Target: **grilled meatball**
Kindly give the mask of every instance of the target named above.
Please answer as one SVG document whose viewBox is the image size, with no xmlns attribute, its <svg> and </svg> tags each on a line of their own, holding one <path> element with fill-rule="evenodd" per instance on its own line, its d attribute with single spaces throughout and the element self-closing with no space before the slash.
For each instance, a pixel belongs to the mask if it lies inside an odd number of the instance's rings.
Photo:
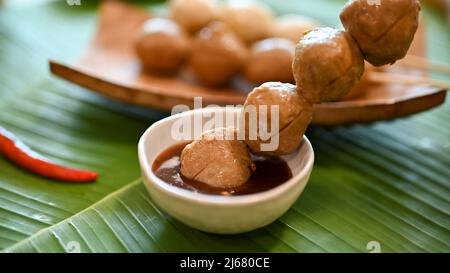
<svg viewBox="0 0 450 273">
<path fill-rule="evenodd" d="M 185 60 L 188 54 L 189 48 L 189 39 L 182 29 L 174 22 L 167 19 L 155 18 L 147 21 L 142 27 L 135 45 L 135 49 L 138 57 L 145 68 L 157 71 L 169 72 L 178 69 Z"/>
<path fill-rule="evenodd" d="M 340 15 L 341 20 L 343 25 L 356 41 L 361 49 L 366 60 L 375 66 L 379 66 L 387 64 L 392 64 L 396 61 L 405 57 L 413 39 L 418 26 L 418 20 L 420 8 L 420 4 L 418 0 L 380 0 L 380 5 L 371 4 L 371 1 L 363 0 L 354 0 L 348 2 Z"/>
<path fill-rule="evenodd" d="M 292 84 L 276 82 L 267 82 L 256 88 L 248 95 L 242 110 L 240 128 L 242 132 L 245 132 L 245 139 L 249 147 L 255 154 L 275 156 L 291 154 L 300 144 L 304 133 L 312 118 L 313 105 L 296 92 L 296 87 Z M 278 106 L 278 116 L 276 120 L 275 112 L 271 111 L 271 106 Z M 261 135 L 260 128 L 268 128 L 268 135 Z M 277 129 L 273 127 L 278 123 Z M 262 107 L 266 106 L 266 112 Z"/>
<path fill-rule="evenodd" d="M 235 128 L 218 128 L 204 132 L 199 139 L 186 146 L 181 153 L 181 174 L 187 178 L 200 182 L 202 182 L 214 187 L 227 188 L 232 188 L 237 187 L 247 182 L 255 168 L 255 166 L 252 162 L 247 146 L 243 141 L 237 140 L 237 132 Z"/>
<path fill-rule="evenodd" d="M 234 76 L 242 70 L 247 54 L 247 50 L 243 43 L 222 23 L 218 22 L 214 22 L 209 25 L 200 31 L 192 46 L 192 53 L 190 57 L 190 65 L 199 80 L 207 85 L 216 86 L 224 85 Z"/>
<path fill-rule="evenodd" d="M 261 84 L 265 82 L 276 81 L 294 83 L 294 80 L 292 70 L 292 63 L 294 58 L 295 48 L 295 44 L 290 40 L 282 38 L 270 38 L 258 42 L 253 45 L 250 52 L 245 71 L 246 78 L 250 81 L 257 84 Z"/>
<path fill-rule="evenodd" d="M 298 87 L 298 91 L 308 100 L 312 103 L 317 103 L 337 100 L 346 95 L 359 80 L 363 73 L 364 69 L 364 60 L 360 51 L 357 45 L 348 33 L 327 27 L 325 28 L 317 28 L 306 34 L 299 42 L 296 47 L 295 59 L 293 65 L 294 77 Z"/>
</svg>

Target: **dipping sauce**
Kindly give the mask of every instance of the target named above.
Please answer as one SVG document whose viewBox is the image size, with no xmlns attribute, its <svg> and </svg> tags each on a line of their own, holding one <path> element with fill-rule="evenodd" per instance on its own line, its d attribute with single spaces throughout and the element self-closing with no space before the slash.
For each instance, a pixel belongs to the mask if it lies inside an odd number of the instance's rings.
<svg viewBox="0 0 450 273">
<path fill-rule="evenodd" d="M 212 187 L 207 184 L 182 177 L 180 170 L 181 166 L 180 157 L 182 149 L 191 142 L 184 142 L 175 145 L 162 152 L 156 159 L 153 164 L 152 169 L 156 176 L 169 184 L 196 192 L 218 195 L 242 195 L 262 192 L 273 188 L 287 181 L 292 177 L 292 173 L 286 162 L 280 157 L 265 157 L 252 155 L 252 160 L 256 166 L 256 170 L 245 184 L 239 187 L 228 189 Z"/>
</svg>

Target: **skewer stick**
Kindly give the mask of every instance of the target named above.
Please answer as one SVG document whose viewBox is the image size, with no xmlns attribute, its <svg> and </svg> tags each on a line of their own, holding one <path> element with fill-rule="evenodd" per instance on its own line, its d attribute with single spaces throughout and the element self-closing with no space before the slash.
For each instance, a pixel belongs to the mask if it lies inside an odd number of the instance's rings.
<svg viewBox="0 0 450 273">
<path fill-rule="evenodd" d="M 368 79 L 371 81 L 383 83 L 393 83 L 413 85 L 416 84 L 428 84 L 438 88 L 446 89 L 450 89 L 450 82 L 433 80 L 427 77 L 407 75 L 403 74 L 399 74 L 380 72 L 370 72 L 368 75 Z"/>
<path fill-rule="evenodd" d="M 396 62 L 400 65 L 419 69 L 432 71 L 450 75 L 450 66 L 434 63 L 425 58 L 417 56 L 411 55 L 406 55 L 408 56 L 403 59 Z"/>
</svg>

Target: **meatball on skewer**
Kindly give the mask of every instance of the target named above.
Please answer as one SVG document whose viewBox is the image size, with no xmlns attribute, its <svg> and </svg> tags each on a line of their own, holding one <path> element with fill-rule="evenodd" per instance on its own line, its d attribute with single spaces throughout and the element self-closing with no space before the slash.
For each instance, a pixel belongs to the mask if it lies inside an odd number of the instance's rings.
<svg viewBox="0 0 450 273">
<path fill-rule="evenodd" d="M 364 60 L 358 46 L 350 35 L 346 32 L 327 27 L 315 29 L 306 34 L 297 44 L 293 66 L 293 71 L 298 90 L 304 97 L 312 103 L 317 103 L 337 100 L 345 96 L 360 79 L 364 71 Z"/>
<path fill-rule="evenodd" d="M 256 88 L 248 95 L 241 113 L 241 126 L 240 130 L 244 130 L 245 134 L 245 140 L 250 149 L 256 154 L 273 156 L 290 154 L 299 146 L 303 138 L 303 135 L 312 118 L 313 107 L 311 103 L 298 94 L 294 85 L 286 83 L 274 82 L 267 82 Z M 271 128 L 272 120 L 275 116 L 271 109 L 271 106 L 278 106 L 278 131 L 275 131 Z M 267 127 L 271 139 L 266 139 L 260 135 L 261 126 Z M 278 138 L 277 146 L 273 149 L 265 144 L 271 143 L 274 137 Z M 256 110 L 256 116 L 257 120 L 250 119 L 252 109 Z M 262 106 L 267 106 L 267 117 L 263 117 Z M 252 131 L 258 133 L 256 137 L 252 137 Z"/>
<path fill-rule="evenodd" d="M 232 188 L 240 186 L 246 182 L 250 177 L 251 173 L 255 170 L 255 166 L 252 161 L 246 143 L 237 139 L 237 132 L 235 128 L 217 128 L 205 132 L 196 140 L 184 148 L 181 155 L 181 174 L 187 178 L 208 184 L 213 187 Z"/>
<path fill-rule="evenodd" d="M 418 20 L 420 9 L 420 4 L 418 0 L 380 0 L 379 4 L 375 5 L 366 0 L 351 0 L 345 6 L 340 15 L 341 21 L 344 27 L 357 42 L 363 53 L 366 60 L 375 66 L 380 66 L 394 63 L 405 56 L 413 40 L 416 31 L 418 27 Z"/>
</svg>

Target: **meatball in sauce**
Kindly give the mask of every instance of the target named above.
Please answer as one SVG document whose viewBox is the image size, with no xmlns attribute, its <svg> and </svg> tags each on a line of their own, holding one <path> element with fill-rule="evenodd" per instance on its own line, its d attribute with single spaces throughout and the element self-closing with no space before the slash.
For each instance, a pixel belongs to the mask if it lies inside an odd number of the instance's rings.
<svg viewBox="0 0 450 273">
<path fill-rule="evenodd" d="M 180 173 L 181 165 L 180 157 L 182 151 L 189 142 L 185 142 L 174 145 L 161 153 L 156 159 L 153 164 L 152 169 L 156 176 L 168 184 L 181 188 L 195 192 L 207 194 L 228 196 L 233 195 L 243 195 L 257 193 L 267 191 L 280 185 L 292 178 L 292 173 L 286 161 L 279 157 L 264 157 L 251 155 L 256 168 L 246 183 L 240 186 L 232 188 L 212 187 L 205 183 L 186 178 Z"/>
</svg>

